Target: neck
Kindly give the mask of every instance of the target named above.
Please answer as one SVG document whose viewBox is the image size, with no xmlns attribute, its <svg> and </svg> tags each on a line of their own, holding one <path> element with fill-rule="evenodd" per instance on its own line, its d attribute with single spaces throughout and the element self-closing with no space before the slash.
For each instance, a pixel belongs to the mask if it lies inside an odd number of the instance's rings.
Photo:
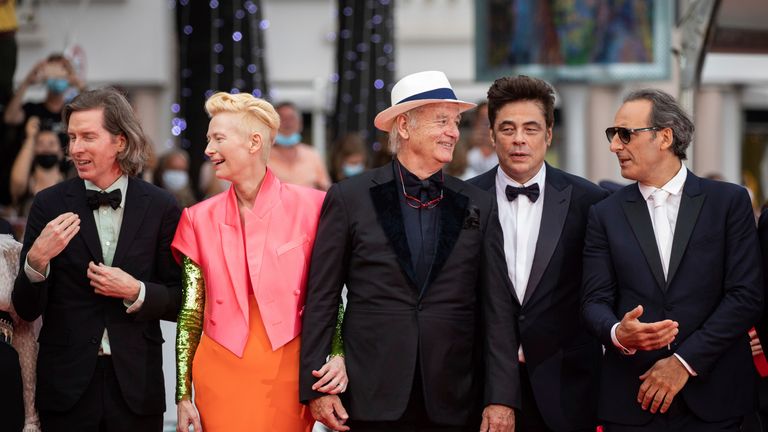
<svg viewBox="0 0 768 432">
<path fill-rule="evenodd" d="M 406 153 L 396 155 L 400 164 L 410 172 L 418 177 L 419 179 L 424 180 L 443 168 L 443 164 L 432 161 L 426 161 L 422 158 Z"/>
<path fill-rule="evenodd" d="M 63 94 L 53 94 L 49 93 L 45 100 L 44 104 L 47 110 L 51 112 L 61 112 L 64 104 L 64 98 Z"/>
<path fill-rule="evenodd" d="M 102 179 L 97 180 L 93 180 L 92 183 L 100 189 L 105 190 L 115 182 L 119 177 L 123 175 L 122 171 L 115 169 L 109 176 Z"/>
<path fill-rule="evenodd" d="M 244 179 L 234 179 L 233 183 L 239 206 L 251 209 L 255 204 L 255 202 L 266 174 L 266 166 L 260 166 L 253 172 L 240 176 Z"/>
<path fill-rule="evenodd" d="M 659 167 L 654 170 L 654 174 L 648 179 L 639 182 L 645 185 L 657 188 L 660 188 L 670 181 L 679 171 L 683 162 L 676 157 L 663 163 Z"/>
</svg>

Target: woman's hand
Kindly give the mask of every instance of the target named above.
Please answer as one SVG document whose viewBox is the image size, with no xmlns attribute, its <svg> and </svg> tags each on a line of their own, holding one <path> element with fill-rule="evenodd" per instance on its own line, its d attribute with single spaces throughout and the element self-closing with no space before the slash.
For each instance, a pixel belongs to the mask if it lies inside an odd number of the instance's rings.
<svg viewBox="0 0 768 432">
<path fill-rule="evenodd" d="M 312 387 L 313 390 L 333 395 L 342 393 L 346 390 L 348 383 L 348 379 L 346 371 L 344 357 L 337 355 L 330 358 L 329 361 L 318 371 L 313 369 L 312 373 L 318 380 Z"/>
<path fill-rule="evenodd" d="M 34 143 L 34 140 L 39 131 L 40 127 L 40 119 L 36 116 L 31 116 L 28 120 L 25 126 L 25 132 L 27 138 L 31 138 L 30 142 Z"/>
<path fill-rule="evenodd" d="M 189 425 L 192 425 L 194 432 L 201 432 L 202 430 L 199 416 L 195 407 L 191 400 L 185 399 L 177 403 L 177 432 L 189 432 Z"/>
</svg>

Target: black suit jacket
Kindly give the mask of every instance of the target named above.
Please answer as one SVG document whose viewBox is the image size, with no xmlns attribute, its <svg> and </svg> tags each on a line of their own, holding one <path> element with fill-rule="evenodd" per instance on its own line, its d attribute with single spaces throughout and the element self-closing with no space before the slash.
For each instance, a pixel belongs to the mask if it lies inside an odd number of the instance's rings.
<svg viewBox="0 0 768 432">
<path fill-rule="evenodd" d="M 754 370 L 747 332 L 757 322 L 762 310 L 763 295 L 759 248 L 751 204 L 746 189 L 737 185 L 699 178 L 688 171 L 682 194 L 673 240 L 668 276 L 665 280 L 648 208 L 636 184 L 629 185 L 593 207 L 590 213 L 584 252 L 583 313 L 590 329 L 607 346 L 603 364 L 599 413 L 600 417 L 611 422 L 640 425 L 649 422 L 653 414 L 642 410 L 636 399 L 641 380 L 637 379 L 657 361 L 677 352 L 698 375 L 690 378 L 677 397 L 682 397 L 694 414 L 705 421 L 717 421 L 744 415 L 755 408 Z M 610 328 L 639 303 L 645 308 L 640 322 L 653 322 L 669 319 L 679 322 L 679 333 L 670 347 L 652 351 L 638 351 L 635 355 L 625 356 L 612 344 Z"/>
<path fill-rule="evenodd" d="M 310 389 L 315 380 L 310 370 L 320 368 L 329 354 L 341 289 L 345 283 L 348 289 L 348 302 L 343 324 L 343 335 L 349 386 L 343 398 L 352 419 L 368 421 L 387 421 L 399 419 L 407 406 L 417 367 L 422 377 L 426 409 L 430 419 L 437 423 L 458 425 L 466 423 L 478 400 L 519 407 L 519 383 L 516 348 L 515 309 L 503 255 L 502 240 L 495 200 L 486 192 L 450 176 L 445 176 L 444 198 L 439 205 L 440 217 L 437 253 L 423 293 L 416 285 L 399 200 L 402 192 L 397 188 L 392 163 L 334 185 L 329 191 L 324 203 L 311 262 L 302 337 L 300 383 L 300 397 L 304 402 L 323 395 Z M 484 398 L 478 393 L 482 379 L 486 382 Z"/>
<path fill-rule="evenodd" d="M 180 270 L 171 255 L 170 246 L 180 215 L 175 199 L 168 193 L 144 181 L 130 177 L 127 189 L 123 219 L 112 266 L 121 268 L 146 285 L 145 301 L 137 313 L 128 314 L 122 300 L 95 294 L 86 275 L 88 261 L 103 262 L 102 252 L 92 210 L 86 205 L 84 181 L 80 179 L 72 179 L 39 192 L 36 196 L 29 215 L 21 257 L 21 265 L 12 296 L 14 307 L 21 318 L 31 321 L 42 314 L 43 324 L 39 338 L 36 403 L 40 410 L 67 411 L 77 402 L 94 374 L 100 343 L 105 326 L 108 332 L 114 368 L 123 395 L 129 407 L 138 414 L 158 414 L 164 411 L 165 403 L 161 345 L 163 341 L 158 319 L 176 320 L 181 300 Z M 31 283 L 24 270 L 27 252 L 48 222 L 64 212 L 74 212 L 80 216 L 80 230 L 61 253 L 50 261 L 50 276 L 41 283 Z"/>
<path fill-rule="evenodd" d="M 582 256 L 588 211 L 591 206 L 609 195 L 606 191 L 586 180 L 547 165 L 544 189 L 543 213 L 530 276 L 518 318 L 519 342 L 524 346 L 526 363 L 537 405 L 548 427 L 556 431 L 569 431 L 594 427 L 597 423 L 597 387 L 602 350 L 600 342 L 587 332 L 580 315 L 580 292 L 582 268 Z M 468 181 L 496 196 L 497 167 Z"/>
</svg>

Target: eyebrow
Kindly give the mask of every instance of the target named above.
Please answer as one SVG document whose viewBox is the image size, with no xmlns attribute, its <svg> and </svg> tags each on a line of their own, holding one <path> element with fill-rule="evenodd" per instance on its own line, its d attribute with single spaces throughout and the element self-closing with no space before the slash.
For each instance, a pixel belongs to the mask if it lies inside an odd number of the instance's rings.
<svg viewBox="0 0 768 432">
<path fill-rule="evenodd" d="M 523 122 L 522 127 L 528 126 L 532 126 L 543 127 L 540 123 L 536 121 L 531 120 L 529 121 Z M 503 120 L 499 125 L 499 127 L 501 127 L 509 125 L 513 126 L 517 126 L 516 123 L 510 120 Z"/>
</svg>

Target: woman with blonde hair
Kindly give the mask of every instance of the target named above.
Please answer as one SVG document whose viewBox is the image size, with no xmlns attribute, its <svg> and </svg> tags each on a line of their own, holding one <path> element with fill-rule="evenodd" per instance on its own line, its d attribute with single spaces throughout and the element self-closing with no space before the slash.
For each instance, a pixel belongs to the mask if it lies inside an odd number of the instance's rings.
<svg viewBox="0 0 768 432">
<path fill-rule="evenodd" d="M 272 105 L 249 94 L 216 93 L 207 100 L 205 108 L 210 117 L 206 151 L 217 177 L 233 183 L 227 191 L 184 210 L 172 246 L 176 259 L 183 265 L 183 296 L 177 335 L 177 391 L 178 431 L 187 431 L 189 425 L 207 431 L 309 431 L 313 421 L 308 409 L 299 402 L 298 389 L 299 345 L 308 266 L 322 204 L 325 193 L 308 188 L 281 183 L 267 167 L 270 149 L 275 138 L 280 119 Z M 332 375 L 342 391 L 347 382 L 341 357 L 332 356 L 331 363 L 322 369 L 324 383 Z M 195 398 L 192 404 L 191 382 L 195 384 Z"/>
</svg>

